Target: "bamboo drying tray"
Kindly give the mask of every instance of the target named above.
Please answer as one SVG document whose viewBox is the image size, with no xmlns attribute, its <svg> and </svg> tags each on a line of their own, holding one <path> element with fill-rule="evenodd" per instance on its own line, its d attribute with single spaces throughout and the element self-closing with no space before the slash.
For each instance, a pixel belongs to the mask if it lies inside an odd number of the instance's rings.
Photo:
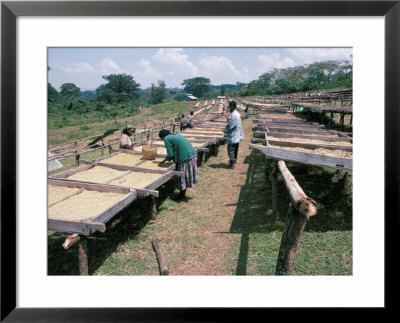
<svg viewBox="0 0 400 323">
<path fill-rule="evenodd" d="M 309 149 L 298 147 L 284 147 L 284 149 L 289 150 L 302 152 L 307 153 L 316 154 L 333 157 L 343 158 L 352 159 L 353 155 L 352 152 L 348 151 L 338 150 L 333 150 L 321 148 L 315 149 Z M 270 145 L 269 146 L 278 148 L 282 148 L 280 146 L 276 145 Z"/>
<path fill-rule="evenodd" d="M 138 165 L 139 167 L 152 168 L 170 168 L 174 163 L 173 161 L 169 161 L 162 164 L 159 163 L 163 160 L 164 160 L 164 157 L 156 157 L 155 160 L 147 160 L 142 163 Z"/>
<path fill-rule="evenodd" d="M 83 220 L 93 218 L 107 210 L 111 206 L 123 199 L 126 195 L 121 193 L 105 192 L 92 191 L 84 189 L 83 191 L 48 208 L 48 216 L 52 218 L 58 218 L 72 220 Z"/>
<path fill-rule="evenodd" d="M 78 189 L 77 193 L 70 195 L 65 198 L 53 203 L 48 209 L 48 229 L 60 232 L 66 232 L 87 235 L 95 231 L 105 232 L 105 223 L 117 214 L 134 200 L 137 198 L 137 191 L 129 188 L 100 184 L 88 183 L 69 181 L 70 180 L 49 178 L 48 183 L 49 190 L 53 190 L 55 186 L 61 188 L 57 191 L 64 191 L 70 193 L 72 189 Z"/>
<path fill-rule="evenodd" d="M 148 173 L 132 171 L 131 173 L 111 182 L 110 184 L 128 187 L 141 188 L 145 188 L 164 175 L 165 174 L 153 173 Z"/>
<path fill-rule="evenodd" d="M 72 195 L 76 193 L 81 189 L 77 188 L 73 188 L 65 187 L 58 186 L 48 185 L 48 205 L 50 205 L 58 202 L 66 198 L 67 197 Z"/>
<path fill-rule="evenodd" d="M 167 153 L 167 151 L 165 147 L 161 147 L 157 146 L 158 149 L 157 152 L 158 155 L 166 155 Z M 135 147 L 134 146 L 133 151 L 140 153 L 142 153 L 142 150 L 143 146 L 137 146 L 139 147 Z"/>
<path fill-rule="evenodd" d="M 104 163 L 110 164 L 125 165 L 131 166 L 135 165 L 143 160 L 141 154 L 133 154 L 121 152 L 117 154 L 107 158 L 101 159 L 101 162 Z"/>
<path fill-rule="evenodd" d="M 73 180 L 92 182 L 99 183 L 104 183 L 118 176 L 123 175 L 124 171 L 114 169 L 102 166 L 95 166 L 90 169 L 76 173 L 68 177 L 66 179 Z"/>
</svg>

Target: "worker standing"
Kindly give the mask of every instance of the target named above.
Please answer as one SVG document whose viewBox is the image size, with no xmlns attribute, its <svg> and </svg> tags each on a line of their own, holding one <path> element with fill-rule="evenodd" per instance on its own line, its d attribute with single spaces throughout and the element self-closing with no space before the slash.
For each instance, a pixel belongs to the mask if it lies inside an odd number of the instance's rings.
<svg viewBox="0 0 400 323">
<path fill-rule="evenodd" d="M 237 159 L 239 144 L 240 141 L 244 140 L 244 135 L 242 127 L 241 119 L 240 115 L 236 109 L 237 105 L 236 101 L 230 101 L 228 107 L 230 114 L 227 120 L 227 124 L 224 131 L 227 135 L 226 139 L 228 154 L 230 161 L 230 169 L 234 169 Z"/>
</svg>

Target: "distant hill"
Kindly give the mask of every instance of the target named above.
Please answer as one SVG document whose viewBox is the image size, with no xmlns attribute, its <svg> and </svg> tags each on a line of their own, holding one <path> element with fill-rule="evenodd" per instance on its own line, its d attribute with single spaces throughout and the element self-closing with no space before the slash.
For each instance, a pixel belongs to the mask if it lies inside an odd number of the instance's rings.
<svg viewBox="0 0 400 323">
<path fill-rule="evenodd" d="M 220 85 L 212 85 L 212 89 L 220 89 L 222 85 L 225 85 L 223 86 L 227 89 L 235 89 L 237 85 L 236 84 L 222 84 Z"/>
<path fill-rule="evenodd" d="M 85 99 L 92 98 L 90 97 L 95 97 L 96 95 L 96 91 L 94 90 L 88 90 L 81 92 L 81 97 Z"/>
</svg>

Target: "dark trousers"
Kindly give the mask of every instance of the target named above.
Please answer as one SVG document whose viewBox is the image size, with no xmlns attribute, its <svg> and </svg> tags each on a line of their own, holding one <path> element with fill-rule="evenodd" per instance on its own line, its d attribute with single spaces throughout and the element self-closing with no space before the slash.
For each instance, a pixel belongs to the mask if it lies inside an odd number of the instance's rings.
<svg viewBox="0 0 400 323">
<path fill-rule="evenodd" d="M 236 163 L 238 153 L 239 143 L 235 143 L 237 144 L 227 144 L 228 155 L 230 160 L 230 162 L 231 164 Z"/>
</svg>

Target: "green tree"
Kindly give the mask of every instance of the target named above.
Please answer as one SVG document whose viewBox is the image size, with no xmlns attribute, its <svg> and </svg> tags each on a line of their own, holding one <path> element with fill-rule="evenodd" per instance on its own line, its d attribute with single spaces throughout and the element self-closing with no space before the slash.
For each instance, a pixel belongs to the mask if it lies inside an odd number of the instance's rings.
<svg viewBox="0 0 400 323">
<path fill-rule="evenodd" d="M 185 79 L 181 85 L 185 86 L 184 87 L 184 91 L 187 93 L 190 93 L 197 97 L 201 97 L 211 89 L 211 83 L 210 79 L 202 77 L 197 77 L 195 78 L 189 79 Z"/>
<path fill-rule="evenodd" d="M 81 93 L 80 88 L 78 87 L 73 83 L 65 83 L 61 85 L 61 89 L 60 94 L 63 96 L 72 98 L 74 97 L 78 97 Z"/>
<path fill-rule="evenodd" d="M 60 95 L 60 94 L 49 82 L 48 85 L 48 102 L 53 102 L 57 101 Z"/>
<path fill-rule="evenodd" d="M 101 88 L 99 92 L 103 92 L 107 89 L 112 91 L 107 91 L 108 96 L 115 93 L 115 98 L 113 95 L 112 101 L 116 100 L 118 102 L 123 102 L 127 101 L 131 99 L 136 99 L 140 97 L 140 84 L 134 81 L 133 75 L 123 74 L 111 74 L 102 77 L 109 82 L 105 86 L 105 88 Z"/>
<path fill-rule="evenodd" d="M 309 73 L 309 75 L 305 81 L 306 89 L 307 90 L 317 89 L 321 88 L 326 78 L 323 70 L 319 68 L 312 68 Z"/>
<path fill-rule="evenodd" d="M 158 86 L 152 84 L 150 95 L 150 102 L 151 104 L 155 104 L 162 103 L 163 101 L 166 97 L 167 96 L 166 85 L 164 81 L 160 80 L 159 82 L 158 80 Z"/>
<path fill-rule="evenodd" d="M 222 84 L 220 88 L 220 95 L 223 96 L 225 95 L 225 86 Z"/>
<path fill-rule="evenodd" d="M 109 104 L 110 104 L 118 102 L 117 93 L 103 84 L 104 85 L 100 85 L 96 90 L 96 92 L 98 100 L 105 102 Z"/>
</svg>

